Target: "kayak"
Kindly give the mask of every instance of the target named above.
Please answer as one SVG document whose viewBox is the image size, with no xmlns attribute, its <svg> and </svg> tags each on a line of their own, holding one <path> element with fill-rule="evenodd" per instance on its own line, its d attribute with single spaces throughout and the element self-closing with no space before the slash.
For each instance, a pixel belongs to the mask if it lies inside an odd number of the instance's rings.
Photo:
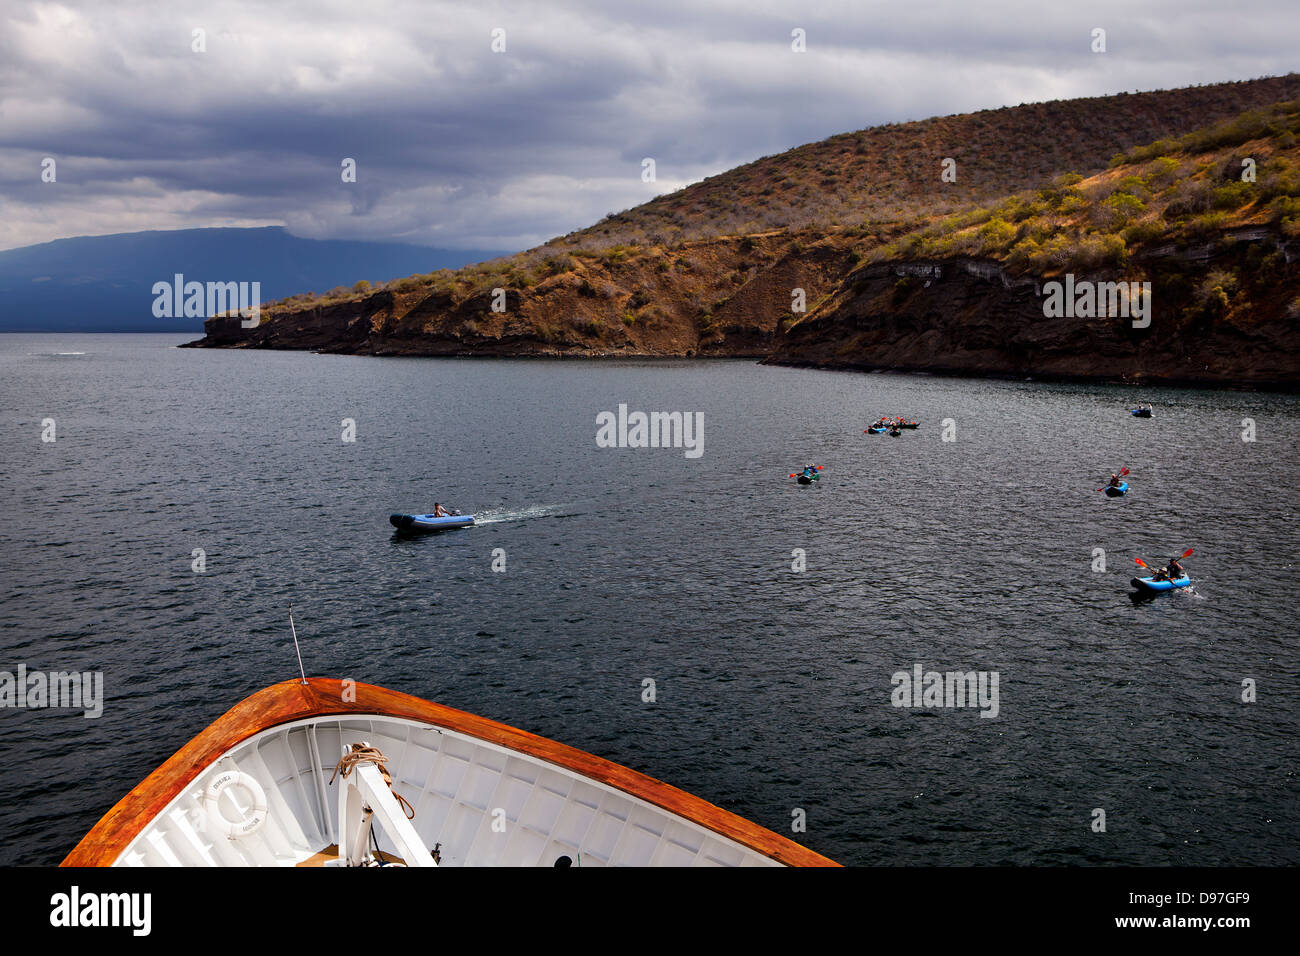
<svg viewBox="0 0 1300 956">
<path fill-rule="evenodd" d="M 1136 417 L 1151 418 L 1153 415 L 1152 410 L 1146 409 L 1132 409 L 1130 414 Z"/>
<path fill-rule="evenodd" d="M 878 434 L 883 433 L 887 430 L 883 427 L 877 427 L 873 426 L 865 430 L 869 433 L 874 434 Z"/>
<path fill-rule="evenodd" d="M 819 475 L 815 474 L 809 475 L 801 474 L 797 476 L 797 483 L 805 485 L 810 484 L 815 481 L 819 480 Z"/>
<path fill-rule="evenodd" d="M 1109 486 L 1104 489 L 1107 496 L 1112 497 L 1120 497 L 1125 495 L 1129 489 L 1127 482 L 1122 482 L 1117 486 Z"/>
<path fill-rule="evenodd" d="M 389 519 L 391 524 L 400 531 L 415 533 L 433 532 L 471 526 L 474 524 L 474 515 L 466 515 L 454 514 L 440 517 L 432 514 L 392 514 Z"/>
<path fill-rule="evenodd" d="M 899 430 L 895 429 L 888 433 L 892 437 L 898 437 L 902 434 Z"/>
<path fill-rule="evenodd" d="M 1169 591 L 1190 586 L 1190 578 L 1186 575 L 1174 579 L 1157 581 L 1152 577 L 1136 577 L 1131 580 L 1131 585 L 1139 591 L 1145 591 L 1156 592 Z"/>
</svg>

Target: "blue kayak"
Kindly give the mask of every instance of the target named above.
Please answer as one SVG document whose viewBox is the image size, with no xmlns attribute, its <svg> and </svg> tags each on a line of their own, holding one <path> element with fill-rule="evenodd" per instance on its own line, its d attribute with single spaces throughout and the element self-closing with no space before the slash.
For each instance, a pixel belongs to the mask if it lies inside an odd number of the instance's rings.
<svg viewBox="0 0 1300 956">
<path fill-rule="evenodd" d="M 1131 415 L 1144 418 L 1152 418 L 1153 416 L 1152 410 L 1148 409 L 1131 409 Z"/>
<path fill-rule="evenodd" d="M 1154 592 L 1169 591 L 1190 586 L 1190 578 L 1185 575 L 1175 579 L 1158 581 L 1151 577 L 1133 578 L 1130 583 L 1136 590 Z"/>
<path fill-rule="evenodd" d="M 1119 497 L 1125 495 L 1129 489 L 1127 482 L 1122 482 L 1117 486 L 1107 487 L 1104 489 L 1107 496 L 1112 497 Z"/>
<path fill-rule="evenodd" d="M 874 434 L 878 434 L 883 433 L 887 430 L 883 427 L 872 426 L 865 430 L 869 433 Z"/>
<path fill-rule="evenodd" d="M 474 515 L 451 514 L 444 516 L 436 516 L 432 514 L 391 514 L 390 523 L 400 531 L 414 533 L 434 532 L 472 526 L 474 522 Z"/>
</svg>

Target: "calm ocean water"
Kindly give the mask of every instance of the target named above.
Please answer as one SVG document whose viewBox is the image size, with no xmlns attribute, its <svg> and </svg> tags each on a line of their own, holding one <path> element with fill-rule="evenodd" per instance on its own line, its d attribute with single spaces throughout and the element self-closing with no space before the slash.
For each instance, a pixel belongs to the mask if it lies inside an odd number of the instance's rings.
<svg viewBox="0 0 1300 956">
<path fill-rule="evenodd" d="M 831 373 L 716 361 L 638 363 L 385 359 L 288 353 L 176 350 L 181 336 L 0 335 L 0 585 L 0 670 L 100 670 L 106 686 L 102 718 L 55 710 L 0 709 L 0 864 L 54 864 L 130 788 L 240 698 L 298 672 L 286 614 L 291 600 L 308 673 L 372 682 L 508 723 L 624 763 L 788 835 L 795 808 L 807 812 L 801 842 L 846 864 L 1300 864 L 1296 737 L 1300 731 L 1296 564 L 1300 402 L 1296 396 Z M 892 707 L 891 675 L 914 668 L 998 672 L 1000 712 Z M 595 416 L 623 403 L 633 410 L 703 412 L 705 450 L 597 448 Z M 1127 596 L 1136 556 L 1155 563 L 1190 546 L 1194 591 L 1136 603 Z M 477 528 L 409 541 L 393 537 L 389 512 L 431 510 L 435 501 L 480 516 Z M 879 413 L 919 418 L 923 428 L 895 439 L 861 433 Z M 1092 491 L 1123 464 L 1132 469 L 1130 496 L 1114 501 Z M 785 476 L 811 461 L 826 467 L 819 485 L 801 488 Z M 1138 399 L 1156 404 L 1155 420 L 1133 420 L 1126 409 Z M 656 681 L 656 703 L 641 702 L 643 678 Z M 1257 442 L 1241 441 L 1242 419 L 1256 421 Z M 1094 807 L 1106 810 L 1106 833 L 1092 832 Z M 941 420 L 955 421 L 956 442 L 941 441 Z M 506 572 L 492 572 L 493 549 L 505 549 Z M 793 549 L 805 550 L 807 571 L 792 572 Z M 1241 702 L 1245 679 L 1257 682 L 1257 701 Z M 56 442 L 41 441 L 44 419 L 55 419 Z M 356 420 L 356 442 L 340 440 L 346 418 Z M 192 571 L 194 549 L 205 550 L 206 572 Z"/>
</svg>

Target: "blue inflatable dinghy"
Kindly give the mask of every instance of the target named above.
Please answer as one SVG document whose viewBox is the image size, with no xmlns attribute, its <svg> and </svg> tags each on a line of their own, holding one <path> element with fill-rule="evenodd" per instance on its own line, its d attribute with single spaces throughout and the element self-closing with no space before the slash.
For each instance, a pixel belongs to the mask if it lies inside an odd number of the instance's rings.
<svg viewBox="0 0 1300 956">
<path fill-rule="evenodd" d="M 430 514 L 390 514 L 390 523 L 401 532 L 416 533 L 435 532 L 471 526 L 474 524 L 474 515 L 463 515 L 454 513 L 441 517 Z"/>
<path fill-rule="evenodd" d="M 1125 495 L 1129 488 L 1127 482 L 1122 482 L 1117 486 L 1111 486 L 1104 489 L 1107 496 L 1112 497 L 1120 497 Z"/>
<path fill-rule="evenodd" d="M 1190 586 L 1190 578 L 1184 575 L 1175 579 L 1158 581 L 1151 577 L 1136 577 L 1131 580 L 1131 585 L 1139 591 L 1158 592 L 1169 591 Z"/>
</svg>

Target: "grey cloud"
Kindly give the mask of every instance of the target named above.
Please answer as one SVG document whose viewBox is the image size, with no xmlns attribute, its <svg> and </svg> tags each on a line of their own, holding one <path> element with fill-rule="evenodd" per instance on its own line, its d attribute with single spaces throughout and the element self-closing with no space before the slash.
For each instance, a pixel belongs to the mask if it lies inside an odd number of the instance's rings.
<svg viewBox="0 0 1300 956">
<path fill-rule="evenodd" d="M 635 6 L 584 0 L 542 5 L 402 2 L 261 4 L 251 0 L 222 0 L 189 10 L 127 0 L 117 3 L 11 4 L 0 23 L 0 249 L 84 232 L 277 222 L 310 237 L 395 239 L 472 248 L 522 248 L 644 201 L 657 190 L 639 181 L 641 157 L 657 159 L 660 191 L 799 144 L 863 126 L 1038 100 L 1245 78 L 1290 70 L 1300 31 L 1288 0 L 1265 0 L 1245 8 L 1159 1 L 1135 11 L 1127 0 L 1045 9 L 1037 3 L 824 4 L 675 0 Z M 1110 51 L 1104 59 L 1088 52 L 1089 30 L 1105 27 Z M 39 160 L 48 154 L 59 161 L 59 183 L 39 183 Z M 359 183 L 342 185 L 338 165 L 345 156 L 358 160 Z M 507 29 L 507 54 L 489 52 L 489 30 Z M 806 29 L 809 53 L 790 52 L 790 29 Z M 208 53 L 190 52 L 192 28 L 206 28 Z"/>
</svg>

